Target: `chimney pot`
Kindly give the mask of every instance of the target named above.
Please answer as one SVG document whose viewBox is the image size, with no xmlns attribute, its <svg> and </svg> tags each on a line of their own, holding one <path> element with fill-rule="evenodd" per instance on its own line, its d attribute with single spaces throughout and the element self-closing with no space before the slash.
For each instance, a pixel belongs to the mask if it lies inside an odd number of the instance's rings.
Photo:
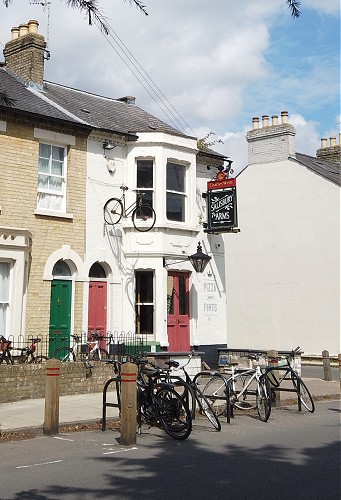
<svg viewBox="0 0 341 500">
<path fill-rule="evenodd" d="M 12 36 L 11 34 L 11 39 L 13 40 L 19 37 L 19 28 L 17 27 L 13 27 L 11 30 Z"/>
<path fill-rule="evenodd" d="M 281 114 L 282 124 L 287 124 L 288 122 L 288 112 L 286 111 L 282 111 Z"/>
<path fill-rule="evenodd" d="M 254 117 L 252 118 L 253 130 L 254 130 L 259 128 L 259 119 L 258 117 Z"/>
<path fill-rule="evenodd" d="M 327 138 L 321 138 L 321 149 L 325 149 L 327 146 Z"/>
<path fill-rule="evenodd" d="M 269 125 L 269 116 L 267 115 L 262 115 L 262 126 L 264 127 L 268 127 Z"/>
<path fill-rule="evenodd" d="M 272 115 L 272 125 L 274 126 L 278 125 L 278 115 Z"/>
<path fill-rule="evenodd" d="M 28 23 L 28 33 L 32 33 L 37 34 L 38 32 L 38 28 L 39 24 L 38 21 L 34 20 L 30 20 Z"/>
<path fill-rule="evenodd" d="M 336 137 L 330 137 L 330 147 L 332 147 L 336 146 Z"/>
<path fill-rule="evenodd" d="M 27 34 L 28 34 L 28 24 L 20 24 L 19 27 L 19 37 L 23 36 Z"/>
</svg>

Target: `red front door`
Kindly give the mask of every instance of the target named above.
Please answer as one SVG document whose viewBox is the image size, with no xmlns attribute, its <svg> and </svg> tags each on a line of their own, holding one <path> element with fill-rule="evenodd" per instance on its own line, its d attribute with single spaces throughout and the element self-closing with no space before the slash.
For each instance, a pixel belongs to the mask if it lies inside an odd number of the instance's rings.
<svg viewBox="0 0 341 500">
<path fill-rule="evenodd" d="M 91 331 L 95 330 L 101 335 L 105 336 L 106 332 L 107 310 L 107 282 L 102 282 L 90 281 L 89 286 L 89 296 L 88 319 L 88 332 L 91 333 Z M 101 347 L 105 348 L 105 340 L 100 342 Z"/>
<path fill-rule="evenodd" d="M 189 273 L 172 272 L 168 272 L 167 285 L 167 308 L 168 312 L 167 319 L 167 327 L 169 347 L 169 351 L 178 352 L 183 351 L 188 352 L 190 349 L 190 337 L 189 314 Z"/>
</svg>

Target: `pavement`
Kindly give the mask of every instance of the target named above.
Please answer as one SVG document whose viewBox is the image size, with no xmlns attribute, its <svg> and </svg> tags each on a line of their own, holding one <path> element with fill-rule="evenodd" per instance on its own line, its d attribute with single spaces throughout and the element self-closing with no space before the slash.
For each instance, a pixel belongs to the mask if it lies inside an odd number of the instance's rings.
<svg viewBox="0 0 341 500">
<path fill-rule="evenodd" d="M 16 402 L 0 404 L 0 437 L 10 433 L 23 432 L 37 434 L 42 432 L 44 419 L 45 405 L 45 399 L 30 399 Z M 102 418 L 103 400 L 102 392 L 98 393 L 66 396 L 61 396 L 59 402 L 59 425 L 71 426 L 75 428 L 97 423 L 99 424 Z M 327 381 L 317 378 L 304 378 L 303 379 L 315 400 L 330 399 L 340 399 L 340 380 Z M 109 427 L 111 420 L 118 420 L 118 408 L 111 407 L 107 407 L 107 422 Z M 114 392 L 108 393 L 107 402 L 115 403 Z"/>
</svg>

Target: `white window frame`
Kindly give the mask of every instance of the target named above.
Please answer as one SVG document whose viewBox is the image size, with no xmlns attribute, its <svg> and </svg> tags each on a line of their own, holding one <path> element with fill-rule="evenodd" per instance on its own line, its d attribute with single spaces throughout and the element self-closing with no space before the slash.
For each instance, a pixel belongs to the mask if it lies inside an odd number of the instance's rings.
<svg viewBox="0 0 341 500">
<path fill-rule="evenodd" d="M 154 158 L 136 158 L 136 187 L 136 191 L 139 192 L 152 193 L 151 200 L 151 207 L 154 208 L 155 202 L 155 163 Z M 153 185 L 150 188 L 146 187 L 139 187 L 137 182 L 138 164 L 140 162 L 151 162 L 152 164 Z M 150 204 L 147 201 L 146 204 Z"/>
<path fill-rule="evenodd" d="M 4 300 L 0 293 L 0 304 L 1 306 L 5 305 L 6 306 L 7 304 L 6 315 L 6 319 L 5 324 L 1 327 L 2 323 L 0 321 L 0 335 L 2 335 L 6 337 L 6 339 L 9 335 L 10 329 L 11 307 L 11 296 L 12 276 L 13 262 L 10 260 L 1 259 L 0 264 L 7 264 L 8 268 L 8 278 L 9 282 L 8 287 L 8 293 L 7 300 Z"/>
<path fill-rule="evenodd" d="M 45 210 L 48 212 L 57 212 L 66 213 L 67 174 L 67 148 L 61 144 L 56 144 L 49 142 L 41 141 L 39 144 L 39 150 L 41 145 L 50 147 L 49 164 L 49 171 L 47 172 L 40 171 L 40 150 L 38 157 L 38 175 L 37 198 L 37 210 Z M 52 154 L 53 148 L 59 148 L 63 150 L 62 175 L 55 174 L 51 173 L 52 169 Z M 47 188 L 39 187 L 39 179 L 41 175 L 45 175 L 49 179 L 57 178 L 62 180 L 61 190 L 56 190 Z M 51 201 L 56 200 L 60 200 L 59 206 L 51 205 L 51 202 L 46 206 L 47 196 L 51 196 Z"/>
<path fill-rule="evenodd" d="M 166 166 L 166 218 L 168 222 L 175 223 L 179 223 L 184 224 L 187 220 L 187 202 L 188 198 L 187 189 L 187 175 L 188 167 L 183 163 L 168 158 Z M 173 165 L 178 166 L 183 168 L 184 174 L 184 192 L 176 191 L 167 189 L 168 167 L 168 165 Z M 168 194 L 173 194 L 178 195 L 183 197 L 183 209 L 184 211 L 183 216 L 183 220 L 179 221 L 180 220 L 168 219 L 167 214 Z"/>
</svg>

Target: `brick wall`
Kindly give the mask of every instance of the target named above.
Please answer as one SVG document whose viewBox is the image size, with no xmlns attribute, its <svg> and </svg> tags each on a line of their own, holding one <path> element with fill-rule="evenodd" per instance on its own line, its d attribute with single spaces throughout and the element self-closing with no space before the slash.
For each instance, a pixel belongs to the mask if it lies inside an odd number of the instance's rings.
<svg viewBox="0 0 341 500">
<path fill-rule="evenodd" d="M 37 204 L 38 159 L 39 140 L 34 137 L 34 128 L 37 124 L 29 121 L 7 116 L 4 111 L 0 115 L 0 119 L 6 123 L 6 129 L 0 132 L 0 160 L 2 177 L 1 186 L 1 203 L 0 226 L 22 228 L 29 230 L 33 235 L 27 288 L 26 335 L 48 334 L 49 328 L 49 320 L 51 285 L 50 281 L 43 281 L 44 269 L 49 256 L 64 245 L 69 245 L 83 260 L 85 253 L 86 223 L 85 219 L 86 175 L 86 136 L 71 127 L 62 129 L 48 124 L 39 123 L 40 128 L 76 136 L 76 145 L 69 148 L 67 162 L 67 212 L 73 214 L 73 219 L 43 216 L 33 214 Z M 74 331 L 81 332 L 82 316 L 83 283 L 78 283 L 75 288 L 74 319 Z M 15 331 L 7 333 L 15 336 L 24 332 Z"/>
<path fill-rule="evenodd" d="M 288 159 L 289 156 L 293 156 L 295 153 L 295 128 L 290 124 L 281 124 L 274 126 L 268 126 L 258 129 L 249 131 L 246 136 L 248 144 L 248 159 L 249 164 L 274 162 Z"/>
<path fill-rule="evenodd" d="M 0 404 L 27 399 L 35 399 L 44 398 L 45 394 L 45 364 L 30 365 L 0 365 Z M 98 362 L 94 362 L 91 371 L 86 369 L 82 363 L 71 363 L 61 364 L 61 376 L 60 395 L 66 395 L 102 392 L 104 385 L 114 374 L 112 367 L 103 363 Z"/>
</svg>

